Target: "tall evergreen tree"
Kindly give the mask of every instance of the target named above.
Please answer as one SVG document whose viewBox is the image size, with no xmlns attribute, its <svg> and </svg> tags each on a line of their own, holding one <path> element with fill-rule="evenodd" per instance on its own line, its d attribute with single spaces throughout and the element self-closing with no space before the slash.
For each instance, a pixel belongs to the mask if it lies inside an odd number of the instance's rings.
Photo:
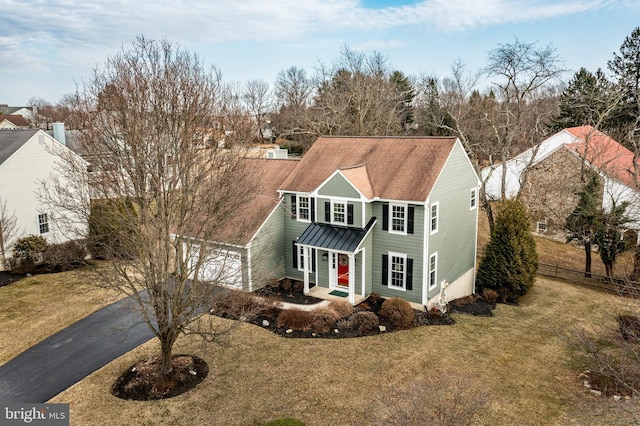
<svg viewBox="0 0 640 426">
<path fill-rule="evenodd" d="M 415 97 L 415 92 L 413 86 L 408 78 L 400 71 L 395 70 L 391 75 L 389 79 L 391 84 L 394 85 L 399 103 L 398 114 L 402 129 L 407 130 L 414 123 L 413 106 L 413 101 Z"/>
<path fill-rule="evenodd" d="M 576 207 L 573 211 L 566 219 L 565 226 L 568 232 L 567 238 L 567 242 L 577 241 L 581 243 L 585 251 L 585 277 L 591 278 L 592 255 L 592 247 L 595 242 L 596 237 L 602 226 L 602 220 L 603 214 L 600 200 L 601 192 L 601 181 L 596 173 L 591 172 L 587 175 L 585 185 L 578 194 L 579 199 Z"/>
<path fill-rule="evenodd" d="M 608 66 L 613 75 L 618 86 L 622 93 L 622 98 L 620 104 L 617 109 L 616 125 L 619 130 L 611 135 L 632 150 L 636 151 L 640 151 L 640 143 L 638 129 L 640 129 L 640 26 L 632 31 L 631 35 L 626 37 L 620 48 L 620 54 L 613 53 L 613 59 L 608 62 Z"/>
<path fill-rule="evenodd" d="M 583 67 L 576 73 L 561 94 L 559 101 L 557 114 L 550 123 L 551 130 L 558 131 L 570 127 L 588 125 L 610 132 L 616 126 L 617 105 L 620 99 L 613 83 L 609 81 L 602 70 L 598 69 L 595 74 L 590 72 Z"/>
<path fill-rule="evenodd" d="M 629 204 L 628 202 L 623 202 L 619 204 L 613 204 L 610 211 L 604 214 L 602 218 L 602 225 L 596 234 L 595 241 L 598 246 L 598 251 L 605 268 L 606 276 L 613 277 L 613 268 L 617 259 L 617 255 L 625 251 L 631 247 L 631 243 L 623 237 L 623 233 L 630 219 L 626 214 L 626 210 Z"/>
<path fill-rule="evenodd" d="M 503 302 L 507 301 L 516 302 L 531 289 L 534 283 L 538 265 L 538 258 L 535 241 L 531 235 L 529 219 L 524 206 L 518 199 L 503 201 L 495 221 L 494 229 L 479 266 L 477 275 L 476 284 L 478 290 L 489 289 L 496 290 L 500 295 Z"/>
</svg>

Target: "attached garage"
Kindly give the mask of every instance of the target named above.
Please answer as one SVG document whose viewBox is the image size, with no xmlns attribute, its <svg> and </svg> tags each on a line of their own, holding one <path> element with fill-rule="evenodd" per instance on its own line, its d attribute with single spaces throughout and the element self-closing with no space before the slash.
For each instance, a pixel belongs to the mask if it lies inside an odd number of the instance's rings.
<svg viewBox="0 0 640 426">
<path fill-rule="evenodd" d="M 196 274 L 198 279 L 202 281 L 208 281 L 220 285 L 236 289 L 242 289 L 242 258 L 239 252 L 223 248 L 210 248 L 207 253 L 204 253 L 201 260 L 201 243 L 191 243 L 191 248 L 188 260 L 189 276 L 193 279 Z M 189 252 L 188 244 L 183 245 L 185 252 Z M 200 258 L 200 266 L 198 264 Z"/>
</svg>

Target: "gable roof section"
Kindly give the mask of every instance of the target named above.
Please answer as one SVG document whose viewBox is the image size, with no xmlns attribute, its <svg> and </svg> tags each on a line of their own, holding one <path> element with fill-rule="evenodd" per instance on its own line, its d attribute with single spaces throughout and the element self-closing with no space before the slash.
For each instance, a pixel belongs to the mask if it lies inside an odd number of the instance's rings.
<svg viewBox="0 0 640 426">
<path fill-rule="evenodd" d="M 634 156 L 633 152 L 626 148 L 610 137 L 590 126 L 582 126 L 565 129 L 577 138 L 576 142 L 565 145 L 587 161 L 594 167 L 613 178 L 631 187 L 637 187 L 634 177 L 634 173 L 636 173 L 637 163 L 634 166 Z"/>
<path fill-rule="evenodd" d="M 357 166 L 340 170 L 343 176 L 364 196 L 368 199 L 372 199 L 374 196 L 373 188 L 371 184 L 366 166 L 362 165 L 363 166 Z"/>
<path fill-rule="evenodd" d="M 4 115 L 0 114 L 0 122 L 6 120 L 18 127 L 29 127 L 29 124 L 22 115 Z"/>
<path fill-rule="evenodd" d="M 39 131 L 38 129 L 8 129 L 6 130 L 0 130 L 0 166 L 19 149 Z"/>
<path fill-rule="evenodd" d="M 224 242 L 232 242 L 238 244 L 248 244 L 256 233 L 278 204 L 280 199 L 277 191 L 284 181 L 291 173 L 297 164 L 299 160 L 277 159 L 246 158 L 242 160 L 260 180 L 256 193 L 246 203 L 238 209 L 237 214 L 220 227 L 213 237 L 213 241 Z"/>
<path fill-rule="evenodd" d="M 300 192 L 312 192 L 337 170 L 342 170 L 342 174 L 365 195 L 371 194 L 373 198 L 424 202 L 430 193 L 446 161 L 456 142 L 455 137 L 330 137 L 326 136 L 318 139 L 302 159 L 294 171 L 279 189 L 283 191 Z"/>
</svg>

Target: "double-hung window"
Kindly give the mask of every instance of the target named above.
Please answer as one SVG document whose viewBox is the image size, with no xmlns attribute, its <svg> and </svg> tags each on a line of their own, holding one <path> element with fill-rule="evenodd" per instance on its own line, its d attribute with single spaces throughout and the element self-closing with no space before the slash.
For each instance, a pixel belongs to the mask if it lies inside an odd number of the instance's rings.
<svg viewBox="0 0 640 426">
<path fill-rule="evenodd" d="M 476 209 L 477 205 L 477 188 L 472 188 L 470 192 L 470 210 L 472 210 Z"/>
<path fill-rule="evenodd" d="M 391 212 L 391 222 L 390 231 L 397 233 L 406 233 L 406 227 L 407 219 L 406 214 L 407 210 L 405 205 L 390 204 Z"/>
<path fill-rule="evenodd" d="M 435 253 L 430 256 L 429 261 L 429 289 L 431 289 L 435 287 L 437 282 L 437 253 Z"/>
<path fill-rule="evenodd" d="M 405 289 L 405 275 L 406 271 L 405 267 L 406 261 L 406 255 L 391 253 L 389 254 L 390 264 L 390 273 L 389 286 L 393 288 L 400 289 Z"/>
<path fill-rule="evenodd" d="M 311 208 L 310 203 L 310 197 L 303 196 L 299 196 L 297 203 L 297 216 L 298 220 L 303 221 L 310 221 L 311 217 L 311 213 L 310 212 Z"/>
<path fill-rule="evenodd" d="M 439 211 L 439 203 L 435 203 L 431 205 L 430 212 L 430 217 L 431 221 L 430 224 L 430 229 L 431 233 L 435 233 L 438 231 Z"/>
<path fill-rule="evenodd" d="M 338 202 L 334 201 L 332 204 L 332 222 L 339 224 L 346 224 L 346 218 L 347 214 L 346 207 L 346 203 L 342 202 Z"/>
<path fill-rule="evenodd" d="M 48 213 L 41 213 L 39 214 L 38 215 L 38 221 L 39 233 L 41 234 L 45 234 L 49 233 L 50 230 L 49 225 L 49 220 Z"/>
</svg>

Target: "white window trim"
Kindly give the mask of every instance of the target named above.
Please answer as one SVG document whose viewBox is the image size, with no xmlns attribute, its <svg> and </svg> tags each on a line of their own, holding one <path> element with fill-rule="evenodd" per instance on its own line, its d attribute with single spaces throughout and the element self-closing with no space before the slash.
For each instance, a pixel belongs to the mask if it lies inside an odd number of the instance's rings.
<svg viewBox="0 0 640 426">
<path fill-rule="evenodd" d="M 50 233 L 51 231 L 51 226 L 50 222 L 51 222 L 50 218 L 50 214 L 46 212 L 40 212 L 42 213 L 38 213 L 37 217 L 36 217 L 39 235 L 46 235 Z M 46 224 L 47 228 L 47 232 L 42 232 L 41 230 L 41 226 L 43 225 Z M 42 222 L 41 223 L 40 219 L 42 215 L 46 215 L 46 221 Z"/>
<path fill-rule="evenodd" d="M 408 207 L 408 204 L 390 203 L 389 206 L 389 214 L 388 221 L 389 219 L 388 227 L 389 233 L 403 235 L 407 235 Z M 404 213 L 403 224 L 403 230 L 401 231 L 393 230 L 393 218 L 394 220 L 393 211 L 393 207 L 399 207 L 403 208 Z"/>
<path fill-rule="evenodd" d="M 298 195 L 297 197 L 296 204 L 296 217 L 297 221 L 302 222 L 306 222 L 310 223 L 311 221 L 311 197 Z M 303 219 L 300 214 L 301 210 L 301 203 L 302 199 L 306 199 L 307 201 L 307 214 L 308 218 L 307 219 Z"/>
<path fill-rule="evenodd" d="M 432 254 L 429 258 L 428 269 L 428 277 L 429 281 L 428 285 L 429 291 L 437 286 L 438 276 L 437 278 L 438 272 L 437 274 L 438 264 L 438 254 L 437 252 Z M 436 260 L 433 262 L 435 266 L 433 270 L 431 269 L 432 261 L 432 259 Z M 434 278 L 432 283 L 431 279 L 431 276 L 432 272 L 434 273 Z"/>
<path fill-rule="evenodd" d="M 330 215 L 331 220 L 331 224 L 347 225 L 347 201 L 339 200 L 331 200 L 331 205 L 330 203 L 331 209 Z M 335 206 L 336 204 L 340 204 L 344 207 L 343 214 L 344 220 L 343 222 L 337 221 L 335 219 Z"/>
<path fill-rule="evenodd" d="M 541 220 L 543 221 L 537 221 L 536 226 L 536 233 L 541 234 L 547 232 L 548 227 L 547 229 L 548 224 L 546 220 Z M 544 228 L 545 229 L 541 231 L 541 224 Z"/>
<path fill-rule="evenodd" d="M 474 210 L 477 208 L 478 202 L 478 193 L 477 188 L 472 188 L 470 191 L 470 210 Z"/>
<path fill-rule="evenodd" d="M 388 252 L 388 276 L 387 285 L 389 289 L 393 289 L 399 291 L 406 291 L 407 264 L 407 254 L 394 252 Z M 393 267 L 392 269 L 393 261 L 393 257 L 398 257 L 403 259 L 403 268 L 402 287 L 394 286 L 392 277 L 393 275 Z"/>
<path fill-rule="evenodd" d="M 439 226 L 439 215 L 440 217 L 439 210 L 439 202 L 434 202 L 436 203 L 432 203 L 429 207 L 429 224 L 430 234 L 434 234 L 438 232 Z M 434 230 L 433 224 L 433 220 L 434 216 L 433 213 L 433 209 L 435 206 L 435 228 Z"/>
<path fill-rule="evenodd" d="M 297 245 L 297 263 L 298 271 L 304 272 L 304 247 L 300 245 Z"/>
</svg>

